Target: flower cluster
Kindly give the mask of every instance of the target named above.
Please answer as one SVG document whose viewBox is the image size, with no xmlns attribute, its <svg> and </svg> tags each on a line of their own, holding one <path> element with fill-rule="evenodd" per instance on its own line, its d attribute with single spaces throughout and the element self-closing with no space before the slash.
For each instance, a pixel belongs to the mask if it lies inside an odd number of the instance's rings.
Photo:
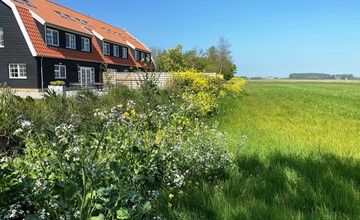
<svg viewBox="0 0 360 220">
<path fill-rule="evenodd" d="M 222 97 L 238 95 L 242 93 L 242 87 L 245 83 L 244 79 L 238 78 L 233 78 L 228 81 L 223 80 L 220 76 L 207 76 L 190 70 L 188 71 L 175 73 L 173 76 L 172 83 L 171 85 L 173 90 L 180 89 L 180 96 L 184 101 L 186 106 L 189 113 L 200 117 L 209 115 L 216 112 L 218 108 L 218 99 Z"/>
<path fill-rule="evenodd" d="M 98 121 L 103 132 L 83 133 L 78 126 L 82 123 L 64 123 L 52 128 L 44 128 L 40 131 L 26 134 L 25 141 L 24 157 L 18 158 L 13 162 L 2 159 L 19 172 L 15 175 L 18 185 L 27 186 L 22 190 L 26 198 L 31 198 L 29 204 L 34 208 L 31 214 L 51 219 L 86 219 L 92 216 L 103 216 L 107 218 L 115 218 L 121 216 L 133 216 L 154 217 L 156 208 L 154 201 L 158 198 L 160 189 L 168 188 L 180 192 L 189 180 L 199 177 L 213 179 L 221 176 L 230 165 L 232 156 L 223 149 L 224 143 L 223 136 L 197 119 L 192 121 L 185 112 L 181 112 L 170 106 L 161 105 L 143 112 L 137 112 L 135 102 L 131 101 L 124 106 L 120 105 L 106 111 L 95 110 L 94 120 Z M 24 121 L 23 127 L 31 124 Z"/>
</svg>

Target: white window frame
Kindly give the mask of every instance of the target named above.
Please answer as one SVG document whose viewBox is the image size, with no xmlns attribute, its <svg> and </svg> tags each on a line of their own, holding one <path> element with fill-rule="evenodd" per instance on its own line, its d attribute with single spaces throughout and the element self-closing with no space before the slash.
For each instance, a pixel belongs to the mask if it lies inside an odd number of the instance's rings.
<svg viewBox="0 0 360 220">
<path fill-rule="evenodd" d="M 57 79 L 65 79 L 67 78 L 66 65 L 62 65 L 58 64 L 60 65 L 54 65 L 54 78 Z M 62 68 L 64 72 L 64 76 L 60 75 L 62 74 Z"/>
<path fill-rule="evenodd" d="M 0 48 L 3 48 L 5 46 L 4 43 L 4 32 L 2 27 L 0 27 Z"/>
<path fill-rule="evenodd" d="M 58 46 L 59 46 L 59 31 L 49 28 L 46 28 L 46 39 L 47 45 Z M 56 37 L 55 39 L 54 33 L 56 33 Z M 56 43 L 55 41 L 56 39 Z"/>
<path fill-rule="evenodd" d="M 138 61 L 139 61 L 139 51 L 135 50 L 135 60 Z"/>
<path fill-rule="evenodd" d="M 27 73 L 26 64 L 24 63 L 9 63 L 9 78 L 12 79 L 27 79 Z M 21 70 L 20 66 L 25 66 L 25 75 L 24 73 L 21 77 L 20 74 Z M 15 70 L 16 69 L 17 71 L 18 76 L 11 76 L 13 75 L 11 70 Z M 16 65 L 16 68 L 14 68 L 11 67 L 13 66 Z"/>
<path fill-rule="evenodd" d="M 120 51 L 119 50 L 119 46 L 115 45 L 113 45 L 113 54 L 115 57 L 119 57 L 119 53 Z"/>
<path fill-rule="evenodd" d="M 128 51 L 126 47 L 122 47 L 122 58 L 127 59 L 128 57 Z"/>
<path fill-rule="evenodd" d="M 88 80 L 90 84 L 95 83 L 95 68 L 91 67 L 89 67 L 79 66 L 78 71 L 78 81 L 81 85 L 82 86 L 89 83 L 88 82 Z M 85 75 L 85 79 L 83 79 L 82 71 L 83 69 L 86 73 Z M 90 76 L 87 74 L 87 70 L 90 70 Z"/>
<path fill-rule="evenodd" d="M 90 50 L 90 39 L 85 37 L 81 37 L 81 50 L 84 51 L 89 52 Z"/>
<path fill-rule="evenodd" d="M 110 55 L 110 44 L 105 42 L 103 42 L 103 54 L 106 55 Z"/>
<path fill-rule="evenodd" d="M 76 37 L 75 35 L 70 33 L 66 33 L 65 35 L 67 36 L 65 36 L 66 40 L 65 38 L 66 44 L 66 48 L 71 49 L 76 49 Z"/>
</svg>

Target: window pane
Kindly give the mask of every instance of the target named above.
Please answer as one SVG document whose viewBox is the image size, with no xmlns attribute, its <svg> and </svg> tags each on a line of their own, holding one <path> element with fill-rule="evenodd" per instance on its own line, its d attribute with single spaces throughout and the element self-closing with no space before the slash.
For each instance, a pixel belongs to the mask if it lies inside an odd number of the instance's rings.
<svg viewBox="0 0 360 220">
<path fill-rule="evenodd" d="M 113 50 L 114 56 L 118 57 L 119 55 L 119 47 L 114 45 Z"/>
<path fill-rule="evenodd" d="M 58 31 L 49 29 L 47 29 L 46 32 L 46 36 L 47 44 L 50 45 L 58 46 L 59 44 L 59 38 Z"/>
<path fill-rule="evenodd" d="M 66 78 L 66 66 L 64 65 L 54 65 L 54 74 L 55 78 Z"/>
<path fill-rule="evenodd" d="M 70 37 L 67 33 L 66 35 L 66 47 L 69 48 L 70 46 Z"/>
<path fill-rule="evenodd" d="M 71 35 L 71 45 L 72 47 L 71 48 L 75 49 L 76 47 L 76 39 L 75 35 Z"/>
<path fill-rule="evenodd" d="M 4 35 L 3 28 L 0 28 L 0 47 L 3 47 L 4 45 Z"/>
<path fill-rule="evenodd" d="M 26 68 L 26 64 L 9 64 L 9 77 L 12 78 L 25 78 L 27 77 Z"/>
<path fill-rule="evenodd" d="M 76 48 L 75 35 L 66 33 L 66 47 L 69 48 L 74 49 Z"/>
<path fill-rule="evenodd" d="M 52 37 L 51 33 L 48 33 L 48 31 L 46 37 L 47 43 L 48 45 L 52 45 L 53 44 Z"/>
<path fill-rule="evenodd" d="M 103 51 L 104 55 L 110 55 L 110 44 L 106 43 L 103 43 Z"/>
<path fill-rule="evenodd" d="M 82 51 L 90 51 L 90 42 L 88 38 L 86 38 L 82 37 L 81 40 L 82 38 L 81 43 Z"/>
<path fill-rule="evenodd" d="M 65 78 L 66 78 L 66 67 L 64 66 L 63 65 L 60 69 L 60 77 Z"/>
<path fill-rule="evenodd" d="M 127 52 L 127 48 L 122 48 L 122 58 L 127 58 L 128 57 Z"/>
<path fill-rule="evenodd" d="M 58 39 L 59 41 L 58 36 L 58 32 L 54 31 L 53 32 L 53 41 L 54 45 L 58 45 L 59 44 Z"/>
<path fill-rule="evenodd" d="M 86 44 L 86 51 L 90 51 L 90 40 L 88 39 L 87 38 L 85 42 L 86 42 L 85 46 Z"/>
<path fill-rule="evenodd" d="M 81 38 L 81 50 L 84 50 L 84 38 Z"/>
</svg>

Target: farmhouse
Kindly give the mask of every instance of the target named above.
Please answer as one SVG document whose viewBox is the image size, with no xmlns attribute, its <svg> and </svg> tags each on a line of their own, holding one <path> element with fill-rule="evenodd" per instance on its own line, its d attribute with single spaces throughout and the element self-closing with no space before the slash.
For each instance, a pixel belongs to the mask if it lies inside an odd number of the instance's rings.
<svg viewBox="0 0 360 220">
<path fill-rule="evenodd" d="M 142 43 L 128 32 L 124 30 L 105 23 L 93 18 L 57 4 L 49 0 L 0 0 L 0 83 L 7 83 L 10 87 L 17 88 L 34 89 L 38 90 L 47 87 L 52 80 L 64 80 L 68 86 L 73 83 L 88 84 L 102 82 L 102 73 L 105 68 L 109 71 L 134 71 L 141 68 L 145 65 L 150 68 L 154 67 L 151 58 L 151 51 Z"/>
</svg>

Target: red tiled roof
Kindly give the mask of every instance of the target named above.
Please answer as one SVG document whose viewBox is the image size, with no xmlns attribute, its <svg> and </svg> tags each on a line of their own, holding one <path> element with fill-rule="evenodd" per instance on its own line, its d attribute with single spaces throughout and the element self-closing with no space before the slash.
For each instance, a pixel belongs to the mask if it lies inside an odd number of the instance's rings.
<svg viewBox="0 0 360 220">
<path fill-rule="evenodd" d="M 132 53 L 128 53 L 130 59 L 125 59 L 114 57 L 104 56 L 91 30 L 93 30 L 103 37 L 105 41 L 109 41 L 130 47 L 129 43 L 138 50 L 149 52 L 151 51 L 144 45 L 127 32 L 119 28 L 107 24 L 98 20 L 74 11 L 47 0 L 30 0 L 31 4 L 36 7 L 32 7 L 27 5 L 13 0 L 13 1 L 16 6 L 22 20 L 36 51 L 37 56 L 54 57 L 58 58 L 82 60 L 99 62 L 104 62 L 110 64 L 114 64 L 138 67 L 142 67 L 141 62 L 135 61 Z M 31 12 L 43 19 L 47 25 L 57 27 L 79 33 L 83 35 L 92 36 L 92 43 L 93 47 L 91 53 L 78 51 L 62 48 L 46 46 L 43 39 L 40 34 Z M 58 12 L 68 16 L 68 19 L 60 16 Z"/>
</svg>

